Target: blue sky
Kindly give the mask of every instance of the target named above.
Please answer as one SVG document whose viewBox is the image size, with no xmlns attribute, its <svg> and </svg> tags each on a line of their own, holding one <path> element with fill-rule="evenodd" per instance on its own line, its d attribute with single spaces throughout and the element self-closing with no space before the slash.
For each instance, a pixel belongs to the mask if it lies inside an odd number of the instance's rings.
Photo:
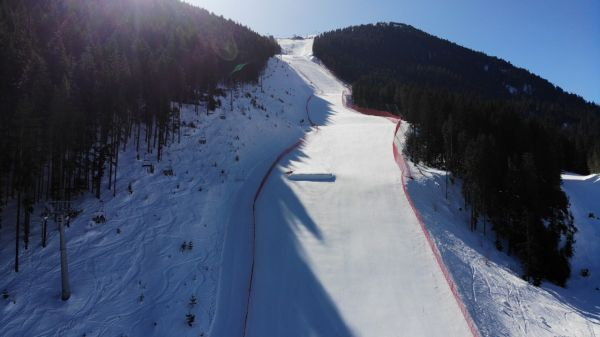
<svg viewBox="0 0 600 337">
<path fill-rule="evenodd" d="M 600 0 L 506 0 L 502 1 L 484 0 L 447 0 L 443 1 L 421 0 L 248 0 L 186 0 L 215 13 L 242 23 L 259 33 L 281 37 L 295 34 L 306 35 L 357 24 L 384 21 L 395 21 L 409 24 L 434 35 L 445 38 L 466 47 L 505 59 L 517 66 L 525 68 L 547 79 L 567 91 L 576 93 L 588 100 L 600 103 Z"/>
</svg>

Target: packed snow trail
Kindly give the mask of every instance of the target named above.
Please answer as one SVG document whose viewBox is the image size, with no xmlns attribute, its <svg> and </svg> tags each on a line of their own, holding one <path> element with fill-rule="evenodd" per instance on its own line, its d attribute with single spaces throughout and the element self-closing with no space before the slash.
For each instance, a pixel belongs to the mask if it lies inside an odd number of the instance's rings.
<svg viewBox="0 0 600 337">
<path fill-rule="evenodd" d="M 256 206 L 255 267 L 246 331 L 246 336 L 467 336 L 471 333 L 422 233 L 417 220 L 403 192 L 400 172 L 390 151 L 396 125 L 383 118 L 362 115 L 344 107 L 342 100 L 343 85 L 323 67 L 311 59 L 312 40 L 296 41 L 282 39 L 281 44 L 288 54 L 282 58 L 316 90 L 311 103 L 311 117 L 319 126 L 319 131 L 308 134 L 303 144 L 283 159 L 271 175 Z M 315 172 L 331 172 L 336 179 L 328 182 L 294 181 L 285 178 L 288 171 Z"/>
</svg>

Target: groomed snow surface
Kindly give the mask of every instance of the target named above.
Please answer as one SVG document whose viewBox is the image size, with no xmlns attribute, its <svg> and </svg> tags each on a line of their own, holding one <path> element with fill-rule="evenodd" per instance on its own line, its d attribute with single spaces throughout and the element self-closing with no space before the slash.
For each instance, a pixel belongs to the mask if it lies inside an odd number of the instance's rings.
<svg viewBox="0 0 600 337">
<path fill-rule="evenodd" d="M 163 162 L 155 162 L 155 152 L 137 160 L 131 143 L 121 157 L 116 198 L 106 189 L 101 202 L 86 194 L 74 206 L 82 211 L 67 230 L 72 296 L 68 302 L 61 302 L 58 236 L 51 221 L 48 247 L 40 247 L 40 207 L 34 212 L 30 248 L 21 252 L 21 272 L 13 273 L 14 204 L 8 205 L 0 233 L 0 292 L 7 289 L 8 298 L 0 297 L 0 336 L 212 336 L 216 337 L 341 336 L 472 336 L 471 332 L 426 240 L 401 185 L 401 173 L 392 155 L 392 139 L 402 146 L 403 131 L 394 139 L 395 124 L 385 118 L 362 115 L 345 107 L 341 99 L 344 86 L 312 56 L 312 40 L 280 40 L 285 53 L 270 60 L 262 88 L 250 85 L 235 89 L 234 109 L 230 112 L 229 97 L 222 98 L 223 106 L 211 116 L 184 105 L 182 141 L 167 148 Z M 449 187 L 449 200 L 444 199 L 444 172 L 412 165 L 408 189 L 457 284 L 465 303 L 483 336 L 599 336 L 600 254 L 600 183 L 597 176 L 562 176 L 579 229 L 573 262 L 573 276 L 566 290 L 547 284 L 537 289 L 520 279 L 518 263 L 493 247 L 493 235 L 468 232 L 459 184 Z M 283 150 L 290 149 L 273 168 L 267 180 L 262 180 Z M 108 222 L 99 225 L 91 219 L 100 212 Z M 145 158 L 156 166 L 153 174 L 144 169 Z M 186 314 L 196 315 L 191 328 L 186 321 Z M 591 276 L 583 277 L 578 271 L 588 267 Z M 173 176 L 162 172 L 173 169 Z"/>
<path fill-rule="evenodd" d="M 323 121 L 316 130 L 307 135 L 304 144 L 284 158 L 267 183 L 257 203 L 256 244 L 255 268 L 245 336 L 470 336 L 470 331 L 422 233 L 416 218 L 402 190 L 400 173 L 391 152 L 395 124 L 384 118 L 361 115 L 342 106 L 342 93 L 346 88 L 324 68 L 310 59 L 312 40 L 280 42 L 288 54 L 282 57 L 314 87 L 316 94 L 309 105 L 311 118 Z M 286 179 L 286 171 L 306 171 L 312 167 L 322 168 L 335 175 L 335 182 L 297 181 Z"/>
</svg>

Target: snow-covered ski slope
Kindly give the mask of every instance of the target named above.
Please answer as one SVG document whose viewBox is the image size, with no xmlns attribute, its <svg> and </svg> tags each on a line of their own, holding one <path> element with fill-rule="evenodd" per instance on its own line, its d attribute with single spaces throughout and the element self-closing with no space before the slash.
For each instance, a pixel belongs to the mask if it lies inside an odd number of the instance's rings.
<svg viewBox="0 0 600 337">
<path fill-rule="evenodd" d="M 423 234 L 401 186 L 401 174 L 392 153 L 395 124 L 384 118 L 362 115 L 346 108 L 342 102 L 342 93 L 346 88 L 328 71 L 311 58 L 312 40 L 281 40 L 281 44 L 287 54 L 282 58 L 313 87 L 316 94 L 309 107 L 311 117 L 320 125 L 317 130 L 307 135 L 304 143 L 281 161 L 267 183 L 257 203 L 255 267 L 245 336 L 469 336 L 471 332 Z M 336 178 L 332 181 L 298 181 L 286 179 L 286 171 L 312 171 L 332 173 Z"/>
<path fill-rule="evenodd" d="M 5 207 L 0 235 L 0 336 L 208 336 L 215 337 L 258 336 L 471 336 L 468 326 L 436 262 L 402 190 L 400 172 L 391 153 L 395 125 L 385 118 L 365 116 L 344 107 L 341 97 L 344 86 L 311 56 L 312 41 L 280 40 L 286 54 L 270 60 L 261 85 L 245 85 L 234 90 L 233 111 L 227 97 L 220 98 L 224 104 L 211 115 L 184 105 L 182 140 L 166 148 L 162 162 L 156 162 L 156 152 L 136 159 L 133 141 L 120 156 L 116 196 L 106 189 L 101 202 L 86 194 L 74 203 L 82 213 L 73 220 L 67 232 L 72 298 L 67 302 L 61 302 L 58 236 L 54 222 L 50 222 L 48 247 L 40 248 L 40 206 L 34 212 L 29 250 L 20 249 L 21 272 L 13 273 L 14 236 L 14 202 Z M 449 202 L 443 197 L 443 172 L 415 166 L 408 188 L 457 283 L 465 301 L 483 336 L 600 336 L 600 259 L 600 181 L 598 176 L 562 176 L 578 227 L 572 277 L 566 290 L 546 284 L 537 289 L 518 278 L 518 264 L 501 252 L 496 252 L 489 232 L 487 238 L 467 231 L 459 185 L 451 188 Z M 273 161 L 303 136 L 304 144 L 279 160 L 253 208 L 253 200 Z M 92 219 L 101 213 L 108 222 L 96 224 Z M 186 314 L 195 315 L 191 327 L 186 323 Z M 143 166 L 148 163 L 156 166 L 153 174 Z M 581 276 L 579 271 L 588 267 L 591 276 Z"/>
</svg>

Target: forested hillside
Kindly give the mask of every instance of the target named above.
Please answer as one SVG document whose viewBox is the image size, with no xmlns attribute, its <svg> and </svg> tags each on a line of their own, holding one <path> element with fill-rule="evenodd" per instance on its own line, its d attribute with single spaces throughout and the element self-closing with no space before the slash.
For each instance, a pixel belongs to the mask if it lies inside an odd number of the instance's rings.
<svg viewBox="0 0 600 337">
<path fill-rule="evenodd" d="M 560 187 L 562 169 L 583 172 L 600 170 L 600 107 L 564 91 L 541 78 L 500 59 L 470 50 L 420 31 L 408 25 L 390 23 L 351 27 L 322 34 L 316 37 L 313 49 L 315 55 L 342 79 L 352 84 L 354 102 L 358 105 L 388 110 L 401 116 L 412 124 L 405 150 L 412 160 L 448 170 L 463 181 L 463 194 L 471 212 L 471 229 L 491 223 L 498 248 L 519 257 L 523 263 L 526 278 L 537 284 L 544 278 L 563 286 L 570 275 L 569 259 L 572 255 L 573 235 L 576 229 L 568 209 L 569 201 Z"/>
<path fill-rule="evenodd" d="M 411 26 L 398 23 L 381 23 L 374 25 L 365 25 L 345 28 L 322 34 L 315 39 L 314 53 L 343 80 L 353 84 L 353 97 L 358 104 L 404 112 L 409 110 L 412 89 L 432 89 L 440 92 L 447 91 L 465 96 L 475 96 L 479 99 L 508 101 L 526 117 L 531 117 L 549 127 L 558 128 L 566 144 L 561 154 L 564 167 L 577 172 L 600 171 L 600 106 L 584 101 L 580 96 L 565 92 L 546 80 L 524 69 L 518 68 L 501 59 L 471 50 L 428 34 Z"/>
<path fill-rule="evenodd" d="M 177 0 L 114 0 L 92 1 L 68 0 L 45 1 L 27 0 L 7 0 L 0 3 L 0 132 L 0 206 L 12 199 L 17 201 L 16 229 L 17 255 L 21 239 L 28 245 L 32 204 L 42 200 L 69 200 L 81 191 L 90 190 L 98 197 L 115 186 L 119 149 L 129 141 L 135 142 L 139 157 L 147 152 L 160 161 L 162 148 L 171 141 L 176 141 L 180 125 L 178 107 L 171 102 L 201 103 L 209 108 L 219 102 L 214 97 L 219 83 L 256 80 L 269 57 L 280 51 L 274 38 L 263 37 L 243 26 Z M 0 225 L 7 225 L 6 218 Z"/>
</svg>

